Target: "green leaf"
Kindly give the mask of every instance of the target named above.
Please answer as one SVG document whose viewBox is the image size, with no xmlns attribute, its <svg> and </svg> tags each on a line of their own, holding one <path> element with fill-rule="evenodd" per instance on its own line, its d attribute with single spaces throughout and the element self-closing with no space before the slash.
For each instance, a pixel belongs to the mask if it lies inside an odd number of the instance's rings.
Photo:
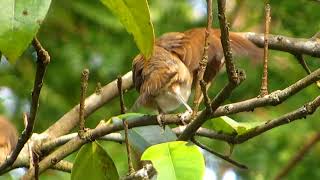
<svg viewBox="0 0 320 180">
<path fill-rule="evenodd" d="M 51 0 L 0 0 L 0 26 L 1 24 L 0 33 L 0 51 L 8 58 L 9 62 L 14 63 L 16 59 L 20 56 L 27 47 L 36 34 L 45 17 L 50 5 Z"/>
<path fill-rule="evenodd" d="M 111 10 L 114 15 L 118 18 L 125 27 L 128 32 L 132 34 L 137 45 L 141 53 L 148 59 L 152 54 L 155 36 L 154 38 L 154 32 L 152 23 L 150 19 L 150 15 L 147 0 L 101 0 L 102 3 Z"/>
<path fill-rule="evenodd" d="M 203 175 L 204 175 L 205 165 L 203 156 L 198 147 L 194 145 L 187 142 L 181 141 L 177 141 L 173 142 L 164 143 L 160 144 L 149 147 L 143 154 L 141 160 L 151 160 L 153 165 L 157 171 L 157 180 L 189 180 L 202 179 Z"/>
<path fill-rule="evenodd" d="M 106 121 L 114 124 L 115 124 L 121 123 L 122 125 L 122 120 L 124 119 L 129 120 L 133 120 L 133 119 L 141 117 L 146 115 L 147 114 L 135 113 L 125 113 L 127 114 L 123 114 L 116 116 L 112 117 L 108 120 Z"/>
<path fill-rule="evenodd" d="M 89 179 L 100 180 L 110 180 L 119 179 L 119 176 L 116 168 L 114 163 L 106 151 L 97 142 L 93 142 L 85 145 L 81 148 L 76 157 L 76 158 L 71 174 L 71 179 L 74 180 L 85 180 Z"/>
<path fill-rule="evenodd" d="M 134 128 L 129 130 L 128 135 L 129 142 L 131 145 L 136 151 L 138 153 L 141 155 L 144 150 L 153 145 L 171 141 L 175 141 L 177 138 L 173 131 L 168 127 L 167 127 L 163 130 L 160 126 L 156 125 L 152 125 L 154 126 L 149 126 Z"/>
<path fill-rule="evenodd" d="M 225 116 L 222 116 L 218 118 L 214 118 L 208 121 L 209 122 L 205 125 L 210 127 L 209 128 L 214 130 L 220 133 L 223 133 L 233 135 L 240 135 L 248 132 L 252 130 L 257 126 L 263 123 L 264 122 L 240 122 L 240 123 L 234 120 L 229 117 Z"/>
</svg>

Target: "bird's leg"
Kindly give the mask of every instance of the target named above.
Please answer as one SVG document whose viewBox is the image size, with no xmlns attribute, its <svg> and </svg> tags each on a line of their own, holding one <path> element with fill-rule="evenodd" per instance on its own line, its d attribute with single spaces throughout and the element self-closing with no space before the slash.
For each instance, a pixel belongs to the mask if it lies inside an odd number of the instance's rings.
<svg viewBox="0 0 320 180">
<path fill-rule="evenodd" d="M 183 113 L 178 114 L 179 117 L 181 121 L 184 125 L 189 124 L 186 121 L 190 119 L 193 112 L 191 107 L 188 105 L 180 94 L 181 93 L 175 93 L 175 96 L 179 102 L 183 104 L 186 108 L 187 110 Z"/>
<path fill-rule="evenodd" d="M 164 113 L 161 109 L 161 108 L 158 107 L 158 111 L 159 113 L 156 118 L 157 118 L 157 121 L 162 130 L 162 134 L 163 133 L 165 129 L 165 125 L 163 123 L 162 119 L 161 119 Z"/>
</svg>

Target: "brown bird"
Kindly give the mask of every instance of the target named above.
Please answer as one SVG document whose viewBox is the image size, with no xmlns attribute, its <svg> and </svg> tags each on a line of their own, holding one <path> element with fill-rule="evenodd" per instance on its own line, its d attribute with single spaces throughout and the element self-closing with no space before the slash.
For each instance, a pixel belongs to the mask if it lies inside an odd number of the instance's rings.
<svg viewBox="0 0 320 180">
<path fill-rule="evenodd" d="M 205 28 L 196 28 L 182 32 L 173 32 L 167 33 L 158 38 L 156 41 L 152 57 L 147 62 L 141 54 L 135 57 L 133 61 L 133 80 L 135 87 L 140 94 L 134 106 L 134 110 L 141 106 L 157 109 L 161 113 L 167 113 L 177 109 L 182 103 L 187 109 L 187 114 L 192 113 L 192 109 L 188 106 L 187 102 L 190 95 L 193 80 L 196 76 L 199 67 L 199 63 L 203 55 L 203 49 L 205 38 Z M 215 29 L 211 29 L 210 35 L 208 39 L 209 43 L 208 56 L 208 63 L 204 75 L 204 80 L 209 83 L 216 75 L 222 67 L 224 63 L 224 58 L 223 51 L 220 39 L 220 30 Z M 238 33 L 231 32 L 229 37 L 233 54 L 249 56 L 254 59 L 261 59 L 262 55 L 262 50 L 257 47 L 251 42 L 243 37 Z"/>
<path fill-rule="evenodd" d="M 9 120 L 2 116 L 0 116 L 0 163 L 4 161 L 6 158 L 6 156 L 10 154 L 10 153 L 15 147 L 18 140 L 18 136 L 16 128 L 11 124 Z"/>
</svg>

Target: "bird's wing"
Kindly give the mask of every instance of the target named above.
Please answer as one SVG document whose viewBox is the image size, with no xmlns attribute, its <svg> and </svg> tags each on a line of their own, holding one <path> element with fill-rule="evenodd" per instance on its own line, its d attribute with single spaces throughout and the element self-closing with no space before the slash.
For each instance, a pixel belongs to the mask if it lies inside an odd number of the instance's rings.
<svg viewBox="0 0 320 180">
<path fill-rule="evenodd" d="M 140 93 L 140 100 L 143 105 L 147 98 L 151 96 L 155 96 L 164 88 L 170 85 L 174 81 L 176 80 L 176 76 L 178 72 L 179 67 L 176 61 L 178 61 L 177 57 L 176 57 L 169 52 L 163 48 L 155 46 L 153 56 L 146 62 L 142 56 L 138 56 L 134 59 L 133 64 L 133 80 L 136 88 Z"/>
</svg>

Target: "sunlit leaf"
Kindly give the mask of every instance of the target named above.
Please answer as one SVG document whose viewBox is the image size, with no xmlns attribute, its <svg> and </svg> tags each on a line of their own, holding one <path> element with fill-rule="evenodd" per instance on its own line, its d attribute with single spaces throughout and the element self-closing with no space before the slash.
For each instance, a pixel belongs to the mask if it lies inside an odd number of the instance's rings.
<svg viewBox="0 0 320 180">
<path fill-rule="evenodd" d="M 116 17 L 120 19 L 121 22 L 125 27 L 128 32 L 132 34 L 137 45 L 142 54 L 148 59 L 152 54 L 155 36 L 154 38 L 154 32 L 152 23 L 150 19 L 150 15 L 147 0 L 101 0 L 102 3 L 109 8 Z"/>
<path fill-rule="evenodd" d="M 157 171 L 157 180 L 189 180 L 202 179 L 203 175 L 204 175 L 205 165 L 203 156 L 199 149 L 194 145 L 190 143 L 181 141 L 176 141 L 172 142 L 164 143 L 149 147 L 143 154 L 141 160 L 150 160 Z"/>
<path fill-rule="evenodd" d="M 93 142 L 87 144 L 82 147 L 76 157 L 76 159 L 72 170 L 71 177 L 72 180 L 85 180 L 89 179 L 100 180 L 110 180 L 119 179 L 119 176 L 116 168 L 114 163 L 106 151 L 97 142 Z"/>
<path fill-rule="evenodd" d="M 0 0 L 0 26 L 1 24 L 0 33 L 0 50 L 7 58 L 12 64 L 20 56 L 27 47 L 36 34 L 45 17 L 50 5 L 51 0 Z"/>
</svg>

